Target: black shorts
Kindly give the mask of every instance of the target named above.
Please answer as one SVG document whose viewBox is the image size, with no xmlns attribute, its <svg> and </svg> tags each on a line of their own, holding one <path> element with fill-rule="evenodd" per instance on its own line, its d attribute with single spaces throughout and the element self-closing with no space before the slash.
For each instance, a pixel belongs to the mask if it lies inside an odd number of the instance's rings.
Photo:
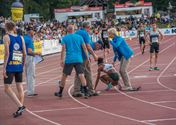
<svg viewBox="0 0 176 125">
<path fill-rule="evenodd" d="M 155 53 L 153 52 L 158 53 L 159 53 L 159 45 L 156 41 L 155 43 L 152 43 L 150 47 L 150 53 Z"/>
<path fill-rule="evenodd" d="M 103 40 L 103 47 L 104 49 L 108 48 L 109 50 L 110 46 L 109 41 L 107 40 Z"/>
<path fill-rule="evenodd" d="M 64 66 L 63 73 L 66 75 L 71 75 L 71 73 L 73 69 L 74 67 L 77 75 L 79 74 L 83 74 L 84 72 L 84 68 L 83 63 L 72 63 L 70 64 L 65 64 Z"/>
<path fill-rule="evenodd" d="M 118 81 L 119 79 L 119 74 L 117 73 L 110 73 L 112 74 L 108 74 L 111 79 L 115 81 Z"/>
<path fill-rule="evenodd" d="M 4 79 L 4 84 L 12 84 L 14 76 L 15 78 L 15 82 L 17 83 L 21 83 L 22 81 L 22 72 L 6 72 L 6 75 L 9 77 L 5 78 Z"/>
<path fill-rule="evenodd" d="M 140 37 L 139 40 L 139 44 L 145 44 L 145 39 L 142 37 Z"/>
</svg>

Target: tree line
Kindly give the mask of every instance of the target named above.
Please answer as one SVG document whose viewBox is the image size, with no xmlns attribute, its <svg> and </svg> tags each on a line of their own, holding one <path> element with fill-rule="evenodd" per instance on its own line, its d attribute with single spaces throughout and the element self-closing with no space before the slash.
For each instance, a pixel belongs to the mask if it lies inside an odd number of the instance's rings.
<svg viewBox="0 0 176 125">
<path fill-rule="evenodd" d="M 25 14 L 30 13 L 38 13 L 43 17 L 46 19 L 50 19 L 54 18 L 54 9 L 57 8 L 63 8 L 70 7 L 74 5 L 78 5 L 80 4 L 80 0 L 21 0 L 24 6 L 24 12 Z M 173 6 L 176 6 L 176 1 L 174 0 L 144 0 L 147 2 L 153 2 L 154 10 L 155 11 L 160 11 L 158 10 L 167 11 L 168 6 L 170 1 Z M 11 5 L 15 0 L 0 0 L 0 16 L 4 16 L 7 17 L 11 15 L 11 9 L 10 11 Z M 124 3 L 128 1 L 130 0 L 113 0 L 111 1 L 115 2 Z M 139 0 L 131 0 L 130 1 L 134 3 L 138 1 Z M 173 11 L 175 10 L 174 8 Z"/>
</svg>

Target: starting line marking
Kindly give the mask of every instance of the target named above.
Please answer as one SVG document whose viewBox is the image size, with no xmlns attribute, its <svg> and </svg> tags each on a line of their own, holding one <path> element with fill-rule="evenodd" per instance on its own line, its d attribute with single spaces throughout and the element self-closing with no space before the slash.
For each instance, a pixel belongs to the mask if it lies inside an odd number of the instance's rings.
<svg viewBox="0 0 176 125">
<path fill-rule="evenodd" d="M 144 76 L 134 76 L 134 78 L 145 78 L 150 77 L 146 75 L 142 75 Z"/>
</svg>

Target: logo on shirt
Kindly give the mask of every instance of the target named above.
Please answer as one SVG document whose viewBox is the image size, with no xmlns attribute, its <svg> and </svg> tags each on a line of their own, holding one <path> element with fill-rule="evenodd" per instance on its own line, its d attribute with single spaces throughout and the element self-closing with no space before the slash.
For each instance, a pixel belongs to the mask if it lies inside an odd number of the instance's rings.
<svg viewBox="0 0 176 125">
<path fill-rule="evenodd" d="M 19 50 L 20 47 L 18 43 L 15 43 L 14 46 L 14 50 Z"/>
</svg>

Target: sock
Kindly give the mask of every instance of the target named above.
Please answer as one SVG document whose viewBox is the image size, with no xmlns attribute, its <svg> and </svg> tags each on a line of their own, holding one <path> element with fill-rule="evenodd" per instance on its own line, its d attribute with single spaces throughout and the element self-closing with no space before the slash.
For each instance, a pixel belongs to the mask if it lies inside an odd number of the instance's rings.
<svg viewBox="0 0 176 125">
<path fill-rule="evenodd" d="M 87 91 L 87 86 L 82 86 L 82 87 L 84 91 L 84 93 L 87 93 L 88 89 Z"/>
<path fill-rule="evenodd" d="M 59 94 L 62 94 L 64 88 L 60 86 Z"/>
</svg>

